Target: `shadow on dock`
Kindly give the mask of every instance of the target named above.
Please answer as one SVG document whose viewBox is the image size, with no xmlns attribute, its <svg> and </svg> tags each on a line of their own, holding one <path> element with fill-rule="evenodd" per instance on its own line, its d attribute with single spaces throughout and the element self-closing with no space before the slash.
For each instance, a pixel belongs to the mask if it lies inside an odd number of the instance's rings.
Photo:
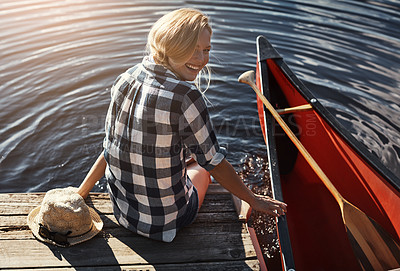
<svg viewBox="0 0 400 271">
<path fill-rule="evenodd" d="M 111 203 L 107 193 L 92 193 L 87 200 L 88 205 L 94 208 L 100 215 L 104 223 L 104 228 L 97 236 L 86 242 L 67 248 L 58 247 L 40 242 L 35 239 L 26 224 L 26 217 L 30 210 L 41 203 L 44 193 L 26 194 L 0 194 L 0 270 L 34 268 L 38 270 L 105 270 L 236 270 L 259 270 L 259 264 L 246 226 L 238 219 L 229 193 L 216 184 L 211 184 L 202 207 L 194 223 L 180 231 L 173 242 L 168 243 L 152 240 L 135 234 L 119 225 L 113 215 Z"/>
</svg>

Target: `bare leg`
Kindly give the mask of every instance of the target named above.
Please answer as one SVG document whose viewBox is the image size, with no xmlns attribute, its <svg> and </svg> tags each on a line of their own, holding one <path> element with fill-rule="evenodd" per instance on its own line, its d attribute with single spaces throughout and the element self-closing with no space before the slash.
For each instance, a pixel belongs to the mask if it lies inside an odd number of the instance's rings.
<svg viewBox="0 0 400 271">
<path fill-rule="evenodd" d="M 197 190 L 199 198 L 199 208 L 200 208 L 202 204 L 210 182 L 210 173 L 203 168 L 196 163 L 198 162 L 193 162 L 188 165 L 188 168 L 187 173 L 193 184 Z"/>
</svg>

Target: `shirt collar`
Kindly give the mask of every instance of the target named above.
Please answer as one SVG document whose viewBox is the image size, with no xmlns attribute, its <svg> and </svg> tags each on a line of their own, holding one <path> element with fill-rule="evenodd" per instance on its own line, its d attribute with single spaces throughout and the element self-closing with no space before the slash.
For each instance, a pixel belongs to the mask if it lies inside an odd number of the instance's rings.
<svg viewBox="0 0 400 271">
<path fill-rule="evenodd" d="M 148 55 L 150 56 L 145 56 L 142 62 L 143 66 L 148 70 L 155 73 L 158 76 L 167 77 L 171 77 L 175 79 L 180 80 L 172 71 L 168 69 L 164 66 L 159 64 L 156 64 L 152 55 Z"/>
</svg>

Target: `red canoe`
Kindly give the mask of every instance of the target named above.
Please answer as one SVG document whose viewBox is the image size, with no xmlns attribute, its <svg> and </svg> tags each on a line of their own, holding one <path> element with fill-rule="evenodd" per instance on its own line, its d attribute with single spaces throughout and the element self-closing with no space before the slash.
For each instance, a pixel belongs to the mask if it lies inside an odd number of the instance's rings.
<svg viewBox="0 0 400 271">
<path fill-rule="evenodd" d="M 322 169 L 339 192 L 348 200 L 377 222 L 399 243 L 400 229 L 400 179 L 391 172 L 341 125 L 318 101 L 289 68 L 279 54 L 265 38 L 261 36 L 257 39 L 258 62 L 257 67 L 257 86 L 276 109 L 291 108 L 304 105 L 312 109 L 295 110 L 282 116 L 314 159 Z M 286 135 L 276 123 L 258 97 L 258 109 L 261 126 L 267 147 L 271 179 L 275 198 L 285 201 L 288 205 L 288 212 L 286 216 L 278 219 L 278 231 L 282 260 L 282 270 L 362 270 L 351 246 L 343 222 L 339 206 L 331 194 Z"/>
</svg>

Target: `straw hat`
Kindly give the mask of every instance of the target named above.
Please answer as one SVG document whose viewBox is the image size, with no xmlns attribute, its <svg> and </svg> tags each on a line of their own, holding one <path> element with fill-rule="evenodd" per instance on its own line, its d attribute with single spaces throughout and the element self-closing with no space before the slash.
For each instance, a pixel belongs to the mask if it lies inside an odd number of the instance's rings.
<svg viewBox="0 0 400 271">
<path fill-rule="evenodd" d="M 41 241 L 64 247 L 71 246 L 88 240 L 95 236 L 103 228 L 103 223 L 100 217 L 93 208 L 87 206 L 83 198 L 76 192 L 77 188 L 69 187 L 68 188 L 54 189 L 47 192 L 43 200 L 41 205 L 32 210 L 27 217 L 27 223 L 35 237 Z"/>
</svg>

